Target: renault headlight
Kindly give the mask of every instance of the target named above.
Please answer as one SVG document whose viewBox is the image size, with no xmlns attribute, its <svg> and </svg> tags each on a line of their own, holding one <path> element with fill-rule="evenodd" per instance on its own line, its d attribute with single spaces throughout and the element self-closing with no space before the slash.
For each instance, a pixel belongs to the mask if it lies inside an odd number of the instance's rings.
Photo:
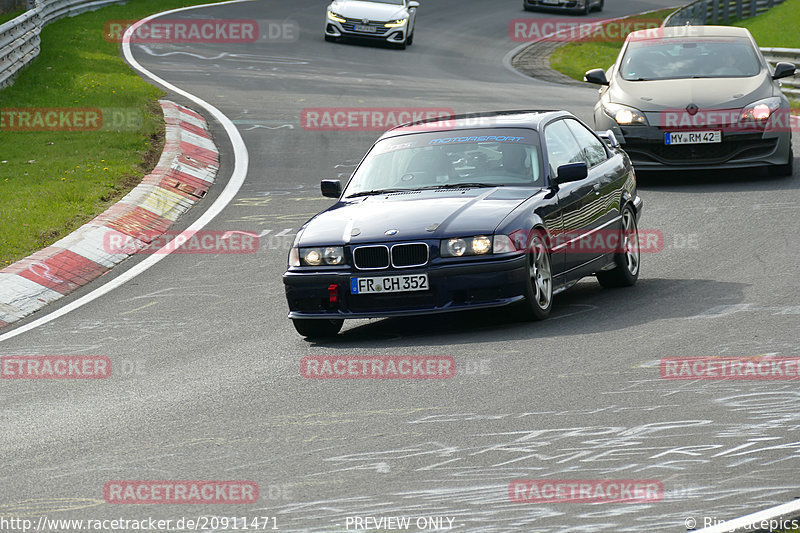
<svg viewBox="0 0 800 533">
<path fill-rule="evenodd" d="M 603 103 L 603 109 L 606 114 L 612 118 L 620 125 L 649 125 L 647 118 L 642 112 L 635 108 L 621 104 L 611 103 Z"/>
<path fill-rule="evenodd" d="M 765 122 L 770 118 L 773 113 L 781 107 L 781 99 L 778 97 L 772 97 L 760 100 L 749 105 L 742 110 L 740 117 L 740 122 Z"/>
</svg>

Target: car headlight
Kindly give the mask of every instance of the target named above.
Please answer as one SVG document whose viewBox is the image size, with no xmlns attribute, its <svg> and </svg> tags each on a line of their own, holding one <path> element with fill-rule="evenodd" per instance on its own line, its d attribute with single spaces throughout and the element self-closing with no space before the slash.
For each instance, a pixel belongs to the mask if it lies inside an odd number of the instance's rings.
<svg viewBox="0 0 800 533">
<path fill-rule="evenodd" d="M 344 261 L 344 255 L 342 247 L 326 247 L 323 252 L 323 259 L 326 264 L 334 266 L 342 264 Z"/>
<path fill-rule="evenodd" d="M 481 236 L 445 239 L 440 242 L 440 255 L 443 257 L 457 257 L 477 255 L 485 255 L 492 252 L 492 239 L 482 234 Z"/>
<path fill-rule="evenodd" d="M 781 101 L 780 97 L 772 97 L 760 100 L 749 105 L 742 110 L 740 117 L 740 122 L 765 122 L 771 117 L 772 113 L 779 109 L 781 106 Z"/>
<path fill-rule="evenodd" d="M 335 266 L 344 264 L 344 251 L 343 247 L 337 246 L 332 247 L 294 248 L 290 251 L 289 260 L 289 265 L 293 267 L 306 266 Z"/>
<path fill-rule="evenodd" d="M 346 19 L 340 15 L 332 11 L 328 10 L 327 15 L 330 20 L 333 20 L 342 23 L 346 22 Z"/>
<path fill-rule="evenodd" d="M 642 112 L 635 108 L 621 104 L 611 103 L 603 103 L 603 109 L 606 114 L 612 118 L 620 125 L 649 125 L 647 118 Z"/>
<path fill-rule="evenodd" d="M 387 28 L 391 28 L 400 27 L 406 24 L 408 20 L 407 18 L 401 18 L 403 19 L 398 19 L 385 24 L 386 29 Z"/>
</svg>

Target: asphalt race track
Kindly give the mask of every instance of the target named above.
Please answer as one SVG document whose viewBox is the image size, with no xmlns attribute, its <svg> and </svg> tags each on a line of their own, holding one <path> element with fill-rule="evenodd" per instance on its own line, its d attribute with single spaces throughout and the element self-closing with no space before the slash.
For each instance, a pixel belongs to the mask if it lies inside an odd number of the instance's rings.
<svg viewBox="0 0 800 533">
<path fill-rule="evenodd" d="M 237 125 L 250 155 L 249 175 L 237 196 L 206 229 L 252 231 L 261 235 L 257 254 L 173 254 L 120 288 L 54 321 L 0 343 L 2 355 L 106 355 L 116 371 L 106 380 L 4 380 L 0 385 L 2 407 L 0 509 L 31 517 L 86 519 L 219 516 L 273 516 L 280 531 L 346 531 L 348 517 L 450 517 L 453 530 L 475 532 L 685 532 L 685 519 L 728 519 L 799 497 L 800 389 L 792 381 L 673 381 L 660 378 L 659 361 L 664 357 L 800 355 L 800 314 L 798 212 L 800 177 L 774 178 L 758 172 L 639 176 L 645 207 L 639 229 L 663 232 L 664 250 L 643 255 L 641 280 L 633 289 L 603 290 L 593 278 L 556 297 L 553 317 L 542 323 L 519 322 L 511 312 L 475 312 L 435 317 L 347 322 L 339 338 L 319 344 L 301 339 L 289 323 L 281 278 L 293 235 L 306 219 L 333 202 L 318 195 L 320 178 L 347 178 L 379 131 L 307 131 L 299 122 L 305 108 L 434 107 L 461 112 L 533 108 L 565 108 L 589 122 L 597 91 L 591 87 L 563 87 L 528 79 L 505 68 L 502 58 L 517 45 L 507 35 L 512 18 L 563 16 L 522 12 L 519 0 L 422 0 L 414 44 L 404 51 L 377 46 L 323 42 L 324 3 L 263 0 L 185 11 L 169 17 L 288 20 L 300 24 L 299 41 L 286 43 L 133 45 L 135 58 L 155 74 L 218 107 Z M 261 496 L 253 505 L 117 505 L 104 503 L 103 486 L 109 480 L 255 480 Z M 300 375 L 300 358 L 321 355 L 434 355 L 455 357 L 458 375 L 448 380 L 311 380 Z M 663 484 L 663 500 L 642 503 L 514 503 L 508 496 L 512 479 L 654 479 Z M 186 228 L 223 189 L 233 166 L 230 144 L 219 124 L 212 125 L 224 165 L 211 194 L 178 223 Z M 668 0 L 608 1 L 603 18 L 670 6 Z M 134 259 L 21 324 L 77 299 L 140 261 Z"/>
</svg>

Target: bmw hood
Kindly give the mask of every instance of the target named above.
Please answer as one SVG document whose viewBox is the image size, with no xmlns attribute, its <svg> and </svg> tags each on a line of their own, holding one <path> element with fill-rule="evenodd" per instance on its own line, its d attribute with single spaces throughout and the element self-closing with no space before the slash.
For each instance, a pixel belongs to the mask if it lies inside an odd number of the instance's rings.
<svg viewBox="0 0 800 533">
<path fill-rule="evenodd" d="M 358 19 L 366 19 L 376 21 L 387 21 L 405 18 L 408 14 L 406 10 L 403 6 L 373 2 L 354 0 L 338 0 L 329 5 L 329 9 L 334 12 L 344 17 Z"/>
<path fill-rule="evenodd" d="M 509 213 L 539 190 L 534 188 L 506 187 L 488 189 L 413 191 L 364 197 L 342 201 L 308 221 L 298 234 L 296 246 L 316 246 L 381 242 L 405 242 L 409 240 L 433 239 L 484 234 L 491 234 Z"/>
<path fill-rule="evenodd" d="M 775 95 L 772 80 L 762 73 L 756 76 L 743 78 L 712 78 L 639 81 L 627 81 L 618 76 L 614 85 L 608 93 L 610 102 L 631 106 L 645 112 L 658 112 L 666 110 L 683 110 L 692 103 L 701 109 L 735 109 L 744 107 L 758 100 Z"/>
</svg>

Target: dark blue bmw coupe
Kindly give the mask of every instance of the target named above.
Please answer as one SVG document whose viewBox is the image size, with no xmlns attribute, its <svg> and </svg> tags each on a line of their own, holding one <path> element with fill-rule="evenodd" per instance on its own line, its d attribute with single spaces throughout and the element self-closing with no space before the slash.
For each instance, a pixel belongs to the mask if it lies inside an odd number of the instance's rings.
<svg viewBox="0 0 800 533">
<path fill-rule="evenodd" d="M 541 320 L 550 314 L 554 294 L 565 290 L 587 275 L 595 275 L 603 286 L 629 286 L 636 282 L 641 264 L 637 224 L 642 208 L 632 164 L 611 133 L 598 134 L 566 111 L 511 111 L 429 120 L 398 127 L 384 134 L 367 153 L 344 188 L 339 180 L 322 181 L 322 194 L 339 201 L 304 224 L 297 234 L 283 279 L 292 321 L 299 334 L 312 338 L 337 335 L 345 319 L 402 316 L 517 305 L 522 316 Z"/>
</svg>

